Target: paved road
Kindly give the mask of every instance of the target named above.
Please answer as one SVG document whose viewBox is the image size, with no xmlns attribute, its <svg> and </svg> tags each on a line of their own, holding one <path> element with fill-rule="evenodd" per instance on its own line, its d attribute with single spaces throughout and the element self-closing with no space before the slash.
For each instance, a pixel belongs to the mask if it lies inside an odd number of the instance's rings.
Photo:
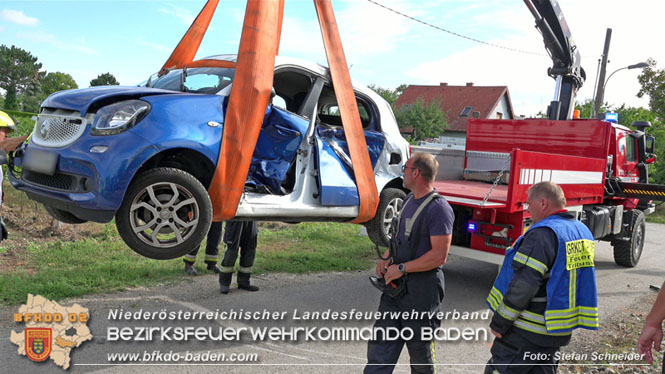
<svg viewBox="0 0 665 374">
<path fill-rule="evenodd" d="M 133 373 L 209 372 L 241 373 L 334 373 L 361 372 L 366 350 L 366 341 L 305 341 L 303 334 L 297 342 L 254 338 L 249 335 L 241 335 L 241 341 L 202 342 L 191 339 L 186 342 L 164 341 L 154 338 L 149 341 L 113 341 L 106 338 L 108 329 L 127 327 L 211 327 L 216 335 L 220 327 L 234 330 L 268 328 L 314 328 L 323 333 L 333 327 L 351 329 L 371 326 L 372 320 L 362 318 L 352 321 L 310 320 L 296 320 L 294 314 L 304 318 L 304 312 L 327 311 L 348 312 L 352 310 L 363 312 L 374 312 L 378 304 L 379 294 L 367 281 L 370 270 L 361 272 L 305 275 L 268 275 L 255 277 L 255 283 L 262 288 L 261 292 L 250 293 L 234 289 L 231 294 L 224 296 L 217 293 L 217 278 L 211 275 L 201 276 L 176 284 L 63 301 L 62 306 L 76 302 L 90 309 L 91 319 L 88 324 L 95 338 L 71 352 L 72 364 L 68 372 Z M 466 322 L 452 312 L 482 312 L 486 310 L 484 300 L 498 270 L 498 266 L 453 256 L 445 266 L 446 294 L 443 311 L 451 313 L 441 326 L 453 335 L 455 329 L 471 328 L 481 333 L 480 339 L 437 342 L 437 361 L 447 373 L 482 373 L 482 365 L 488 359 L 491 340 L 483 339 L 482 333 L 489 334 L 486 320 L 478 319 Z M 665 225 L 647 224 L 647 239 L 640 265 L 632 269 L 621 268 L 614 264 L 610 245 L 601 241 L 597 247 L 596 260 L 600 302 L 601 325 L 611 314 L 626 308 L 638 298 L 651 292 L 648 285 L 661 284 L 665 277 L 663 245 L 662 241 Z M 188 352 L 192 355 L 205 353 L 257 355 L 259 362 L 251 365 L 236 365 L 184 366 L 171 362 L 148 366 L 112 366 L 108 358 L 108 353 L 138 353 L 142 356 L 158 351 L 163 355 L 169 352 L 184 355 Z M 127 321 L 109 319 L 112 310 L 127 312 L 145 311 L 190 312 L 277 312 L 281 318 L 256 320 L 226 319 L 195 321 Z M 12 323 L 13 309 L 0 311 L 0 372 L 15 373 L 44 373 L 61 371 L 51 362 L 36 364 L 16 354 L 16 347 L 9 341 L 10 329 L 19 331 L 23 327 Z M 408 358 L 404 351 L 396 373 L 408 373 Z"/>
</svg>

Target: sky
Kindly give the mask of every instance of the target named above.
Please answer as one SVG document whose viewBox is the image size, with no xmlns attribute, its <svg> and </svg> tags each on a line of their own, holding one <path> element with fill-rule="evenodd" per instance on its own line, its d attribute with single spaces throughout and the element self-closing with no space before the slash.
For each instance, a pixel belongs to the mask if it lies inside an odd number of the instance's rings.
<svg viewBox="0 0 665 374">
<path fill-rule="evenodd" d="M 332 0 L 352 77 L 360 82 L 392 89 L 401 84 L 437 85 L 444 82 L 454 86 L 472 82 L 477 86 L 508 86 L 515 114 L 530 116 L 545 111 L 554 94 L 554 80 L 546 75 L 551 64 L 533 18 L 524 3 L 518 0 L 377 0 L 375 1 L 410 16 L 444 29 L 505 48 L 499 48 L 458 37 L 391 12 L 366 0 Z M 160 69 L 204 4 L 206 0 L 170 1 L 132 0 L 96 1 L 70 1 L 0 0 L 0 44 L 15 45 L 32 53 L 49 73 L 57 71 L 72 75 L 80 87 L 88 87 L 90 80 L 102 73 L 111 72 L 122 85 L 135 85 Z M 661 69 L 665 66 L 665 50 L 660 42 L 665 34 L 665 24 L 662 20 L 665 4 L 662 0 L 558 0 L 581 54 L 587 80 L 578 93 L 578 101 L 592 98 L 607 28 L 613 28 L 607 75 L 620 68 L 653 58 Z M 312 0 L 286 0 L 280 54 L 310 60 L 328 66 Z M 246 1 L 221 0 L 207 33 L 197 54 L 197 59 L 217 54 L 237 53 Z M 648 106 L 648 98 L 637 99 L 639 69 L 618 71 L 606 84 L 605 101 L 613 105 Z"/>
</svg>

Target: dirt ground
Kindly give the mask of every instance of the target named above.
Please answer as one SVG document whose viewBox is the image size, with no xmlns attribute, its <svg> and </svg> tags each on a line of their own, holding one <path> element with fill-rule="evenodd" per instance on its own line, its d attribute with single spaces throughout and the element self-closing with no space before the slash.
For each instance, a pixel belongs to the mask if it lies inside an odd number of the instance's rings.
<svg viewBox="0 0 665 374">
<path fill-rule="evenodd" d="M 646 318 L 656 297 L 656 290 L 653 294 L 643 297 L 627 308 L 622 308 L 607 321 L 601 321 L 601 329 L 597 331 L 577 330 L 574 334 L 570 345 L 563 348 L 561 352 L 575 352 L 582 353 L 603 350 L 626 353 L 637 353 L 637 340 L 642 329 Z M 591 368 L 587 366 L 575 366 L 576 361 L 562 361 L 558 373 L 567 374 L 589 373 L 593 374 L 600 373 L 606 374 L 615 373 L 627 374 L 632 373 L 661 373 L 663 358 L 663 353 L 654 353 L 654 365 L 647 364 L 636 366 L 609 366 Z"/>
<path fill-rule="evenodd" d="M 22 193 L 14 189 L 5 181 L 3 188 L 5 195 L 3 204 L 0 214 L 8 229 L 8 239 L 3 241 L 0 245 L 0 273 L 8 273 L 20 268 L 30 273 L 31 269 L 30 265 L 26 260 L 26 252 L 29 245 L 33 243 L 45 243 L 55 241 L 74 241 L 103 234 L 106 227 L 102 224 L 90 223 L 78 225 L 63 224 L 53 219 L 44 209 L 42 205 L 30 200 Z"/>
</svg>

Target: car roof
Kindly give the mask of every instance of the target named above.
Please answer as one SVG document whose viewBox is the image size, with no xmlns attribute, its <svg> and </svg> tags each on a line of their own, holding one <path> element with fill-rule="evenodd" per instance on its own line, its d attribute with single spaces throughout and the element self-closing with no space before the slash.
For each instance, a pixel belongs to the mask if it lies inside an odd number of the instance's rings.
<svg viewBox="0 0 665 374">
<path fill-rule="evenodd" d="M 330 76 L 328 68 L 317 63 L 302 59 L 284 56 L 276 56 L 275 61 L 275 67 L 288 66 L 297 66 L 313 72 L 324 77 L 329 78 Z M 373 98 L 375 100 L 381 100 L 382 98 L 372 90 L 360 83 L 352 79 L 352 83 L 354 90 L 358 91 Z M 203 59 L 220 60 L 233 62 L 237 62 L 237 54 L 221 54 L 206 57 Z"/>
</svg>

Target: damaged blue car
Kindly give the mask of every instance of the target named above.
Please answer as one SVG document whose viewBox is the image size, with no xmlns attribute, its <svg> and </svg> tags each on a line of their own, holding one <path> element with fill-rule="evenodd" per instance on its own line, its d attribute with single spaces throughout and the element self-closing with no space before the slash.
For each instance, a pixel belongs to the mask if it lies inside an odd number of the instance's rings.
<svg viewBox="0 0 665 374">
<path fill-rule="evenodd" d="M 142 255 L 157 259 L 176 258 L 189 252 L 205 238 L 211 222 L 212 208 L 207 191 L 216 167 L 221 145 L 225 111 L 233 84 L 234 68 L 198 67 L 172 70 L 165 74 L 153 76 L 139 87 L 97 87 L 59 92 L 44 100 L 31 139 L 16 152 L 10 176 L 11 184 L 45 206 L 52 216 L 65 223 L 108 222 L 114 218 L 120 235 L 130 248 Z M 267 109 L 235 220 L 310 221 L 348 221 L 358 215 L 359 199 L 337 101 L 327 67 L 277 56 L 273 83 L 275 95 Z M 366 224 L 368 235 L 377 244 L 386 245 L 389 223 L 400 208 L 405 194 L 401 177 L 402 168 L 408 157 L 409 145 L 401 136 L 389 104 L 370 89 L 354 83 L 357 102 L 380 197 L 379 208 L 374 218 Z M 235 61 L 235 55 L 218 55 L 205 59 Z"/>
</svg>

